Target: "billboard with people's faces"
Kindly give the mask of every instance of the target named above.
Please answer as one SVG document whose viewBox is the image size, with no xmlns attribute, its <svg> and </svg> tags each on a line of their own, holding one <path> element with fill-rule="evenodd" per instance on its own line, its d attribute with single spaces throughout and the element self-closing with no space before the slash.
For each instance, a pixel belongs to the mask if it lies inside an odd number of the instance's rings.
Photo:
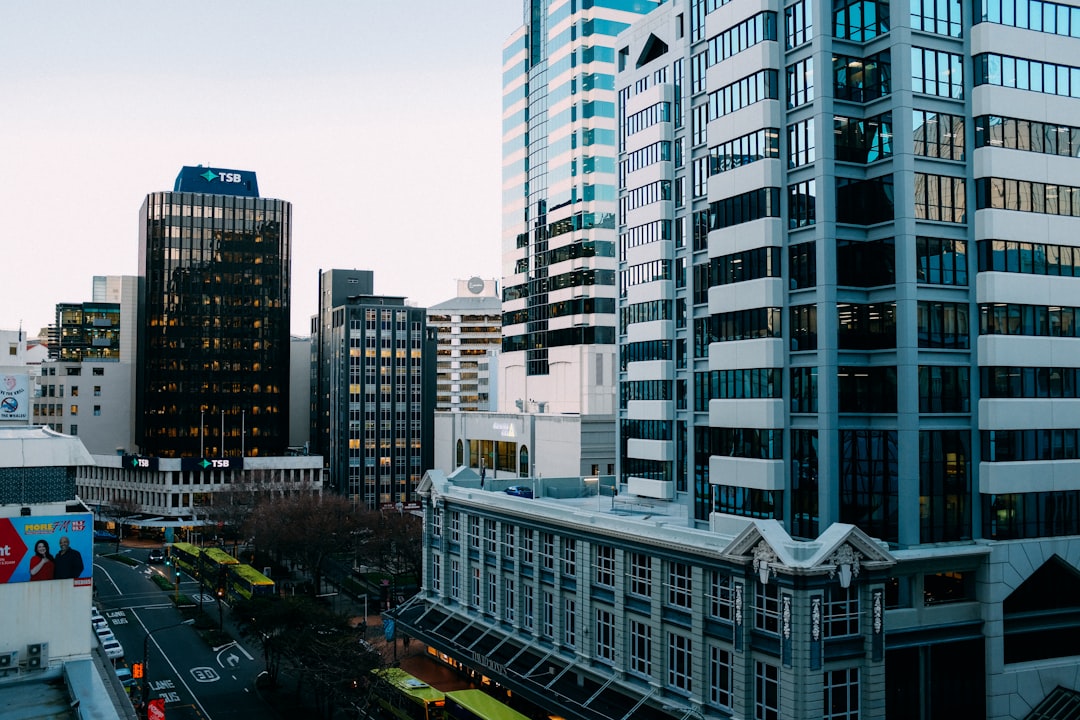
<svg viewBox="0 0 1080 720">
<path fill-rule="evenodd" d="M 0 584 L 37 581 L 64 580 L 79 585 L 90 585 L 92 576 L 93 519 L 90 513 L 74 513 L 61 515 L 41 516 L 25 516 L 0 518 Z"/>
</svg>

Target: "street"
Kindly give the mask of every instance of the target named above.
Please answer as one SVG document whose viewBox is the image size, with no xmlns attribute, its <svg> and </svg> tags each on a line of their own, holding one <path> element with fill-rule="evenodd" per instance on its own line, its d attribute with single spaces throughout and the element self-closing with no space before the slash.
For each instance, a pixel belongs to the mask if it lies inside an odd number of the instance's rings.
<svg viewBox="0 0 1080 720">
<path fill-rule="evenodd" d="M 148 699 L 163 698 L 169 720 L 230 720 L 264 715 L 273 711 L 254 691 L 254 679 L 263 668 L 259 651 L 251 652 L 239 642 L 211 649 L 191 626 L 181 624 L 184 619 L 172 604 L 172 594 L 160 589 L 151 579 L 151 575 L 172 572 L 170 567 L 146 564 L 147 549 L 122 548 L 121 552 L 140 564 L 134 566 L 95 555 L 94 578 L 97 605 L 125 650 L 125 658 L 114 663 L 128 665 L 143 661 Z M 199 602 L 199 583 L 184 575 L 179 592 Z M 217 618 L 216 599 L 204 590 L 211 615 Z M 137 697 L 137 688 L 132 690 L 132 698 Z M 143 658 L 144 644 L 148 651 Z"/>
</svg>

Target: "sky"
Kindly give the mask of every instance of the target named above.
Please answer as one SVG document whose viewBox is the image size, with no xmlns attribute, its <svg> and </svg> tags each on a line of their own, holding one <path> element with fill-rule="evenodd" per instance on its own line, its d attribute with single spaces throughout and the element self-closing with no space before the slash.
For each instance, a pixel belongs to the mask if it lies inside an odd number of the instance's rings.
<svg viewBox="0 0 1080 720">
<path fill-rule="evenodd" d="M 521 0 L 191 0 L 169 3 L 129 0 L 24 2 L 0 0 L 0 253 L 6 273 L 0 288 L 0 330 L 24 329 L 31 337 L 54 321 L 56 303 L 91 301 L 93 275 L 137 275 L 139 209 L 148 192 L 171 190 L 182 165 L 256 171 L 261 195 L 293 203 L 291 322 L 292 334 L 307 335 L 316 308 L 318 272 L 335 268 L 373 270 L 375 293 L 403 296 L 423 307 L 454 297 L 458 280 L 476 276 L 501 279 L 501 125 L 502 45 L 523 21 Z"/>
</svg>

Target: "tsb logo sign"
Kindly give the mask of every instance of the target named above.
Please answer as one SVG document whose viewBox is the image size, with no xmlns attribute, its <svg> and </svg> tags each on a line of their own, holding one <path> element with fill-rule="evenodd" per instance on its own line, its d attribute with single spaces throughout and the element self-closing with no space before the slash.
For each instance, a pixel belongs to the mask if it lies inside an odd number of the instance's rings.
<svg viewBox="0 0 1080 720">
<path fill-rule="evenodd" d="M 242 177 L 240 173 L 229 173 L 220 173 L 219 178 L 222 182 L 227 183 L 239 183 L 242 181 Z"/>
</svg>

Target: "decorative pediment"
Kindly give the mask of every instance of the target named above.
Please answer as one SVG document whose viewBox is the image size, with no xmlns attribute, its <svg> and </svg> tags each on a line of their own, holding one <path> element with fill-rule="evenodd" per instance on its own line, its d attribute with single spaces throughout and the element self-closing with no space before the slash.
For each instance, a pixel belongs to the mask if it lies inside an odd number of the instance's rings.
<svg viewBox="0 0 1080 720">
<path fill-rule="evenodd" d="M 794 574 L 826 574 L 830 577 L 838 577 L 842 586 L 846 587 L 863 569 L 888 567 L 896 562 L 886 548 L 853 525 L 833 524 L 815 540 L 805 541 L 791 538 L 780 523 L 774 520 L 755 520 L 744 528 L 722 552 L 731 560 L 752 566 L 763 583 L 779 572 Z"/>
</svg>

